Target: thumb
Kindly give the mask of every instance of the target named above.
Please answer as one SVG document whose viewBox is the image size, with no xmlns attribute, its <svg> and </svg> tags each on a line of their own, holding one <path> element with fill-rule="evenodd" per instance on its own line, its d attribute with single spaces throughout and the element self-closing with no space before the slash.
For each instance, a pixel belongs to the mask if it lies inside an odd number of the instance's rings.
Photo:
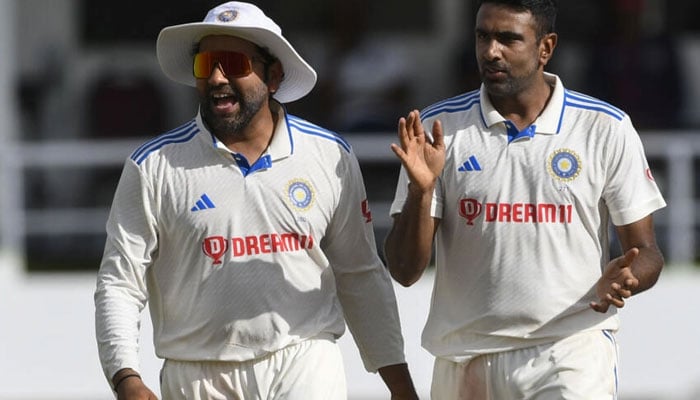
<svg viewBox="0 0 700 400">
<path fill-rule="evenodd" d="M 610 305 L 606 300 L 601 300 L 597 302 L 593 301 L 592 300 L 589 304 L 590 308 L 600 313 L 606 313 Z"/>
<path fill-rule="evenodd" d="M 639 249 L 636 247 L 632 247 L 625 252 L 624 256 L 620 261 L 618 264 L 619 268 L 624 268 L 630 266 L 634 260 L 639 254 Z"/>
</svg>

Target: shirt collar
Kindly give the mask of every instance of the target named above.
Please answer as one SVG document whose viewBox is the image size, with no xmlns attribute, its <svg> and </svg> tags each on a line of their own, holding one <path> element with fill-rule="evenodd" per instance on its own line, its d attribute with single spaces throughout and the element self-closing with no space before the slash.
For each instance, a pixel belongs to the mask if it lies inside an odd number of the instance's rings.
<svg viewBox="0 0 700 400">
<path fill-rule="evenodd" d="M 271 161 L 282 159 L 290 156 L 293 152 L 293 140 L 290 128 L 288 122 L 288 116 L 285 108 L 281 103 L 276 104 L 280 107 L 275 107 L 278 117 L 271 141 L 265 154 L 270 156 Z M 196 119 L 197 124 L 200 130 L 213 146 L 216 150 L 230 154 L 234 153 L 228 148 L 212 133 L 208 129 L 201 116 L 201 112 L 198 112 Z"/>
<path fill-rule="evenodd" d="M 288 115 L 286 109 L 281 103 L 277 103 L 279 106 L 272 109 L 277 109 L 277 122 L 272 140 L 269 146 L 268 151 L 273 161 L 285 158 L 289 156 L 293 153 L 293 139 L 288 121 Z"/>
<path fill-rule="evenodd" d="M 554 86 L 554 89 L 551 98 L 538 118 L 533 123 L 536 127 L 536 133 L 543 134 L 555 134 L 559 133 L 564 107 L 564 88 L 560 78 L 556 75 L 545 72 L 545 80 Z M 497 124 L 506 122 L 506 120 L 493 106 L 490 100 L 484 85 L 482 84 L 480 90 L 480 98 L 482 117 L 485 125 L 490 128 Z"/>
</svg>

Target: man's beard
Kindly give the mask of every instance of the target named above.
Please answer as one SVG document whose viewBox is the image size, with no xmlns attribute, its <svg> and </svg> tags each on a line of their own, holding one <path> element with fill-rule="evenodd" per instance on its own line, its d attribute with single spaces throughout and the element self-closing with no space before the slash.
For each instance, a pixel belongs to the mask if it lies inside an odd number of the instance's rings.
<svg viewBox="0 0 700 400">
<path fill-rule="evenodd" d="M 204 97 L 200 97 L 200 110 L 202 118 L 207 125 L 211 132 L 218 136 L 222 136 L 235 135 L 239 133 L 245 128 L 268 100 L 268 95 L 263 86 L 246 95 L 230 90 L 237 98 L 239 109 L 237 113 L 223 117 L 214 113 L 212 109 L 214 103 L 210 95 L 211 89 L 207 91 L 207 93 Z"/>
<path fill-rule="evenodd" d="M 485 78 L 484 74 L 480 71 L 482 82 L 491 96 L 500 97 L 508 97 L 515 96 L 524 91 L 533 83 L 537 75 L 538 66 L 534 60 L 528 69 L 518 68 L 514 73 L 510 65 L 498 65 L 497 69 L 505 70 L 507 74 L 506 78 L 500 81 L 491 81 Z"/>
</svg>

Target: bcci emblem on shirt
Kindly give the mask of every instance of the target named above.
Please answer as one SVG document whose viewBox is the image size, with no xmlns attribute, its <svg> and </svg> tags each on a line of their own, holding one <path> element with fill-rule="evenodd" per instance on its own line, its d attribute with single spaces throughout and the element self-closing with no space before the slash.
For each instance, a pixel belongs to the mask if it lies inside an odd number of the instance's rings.
<svg viewBox="0 0 700 400">
<path fill-rule="evenodd" d="M 314 197 L 314 192 L 310 183 L 300 179 L 289 181 L 287 188 L 288 199 L 295 208 L 301 211 L 305 211 L 309 209 L 313 203 Z"/>
<path fill-rule="evenodd" d="M 579 156 L 573 150 L 567 149 L 558 149 L 549 156 L 548 163 L 548 170 L 551 176 L 562 181 L 572 181 L 578 176 L 581 170 L 581 162 Z"/>
</svg>

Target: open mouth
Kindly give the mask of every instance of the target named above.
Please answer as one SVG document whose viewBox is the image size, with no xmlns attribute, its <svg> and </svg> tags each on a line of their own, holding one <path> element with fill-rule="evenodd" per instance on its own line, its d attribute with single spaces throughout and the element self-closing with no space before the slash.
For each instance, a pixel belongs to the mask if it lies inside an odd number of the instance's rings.
<svg viewBox="0 0 700 400">
<path fill-rule="evenodd" d="M 214 93 L 210 96 L 212 107 L 216 113 L 229 113 L 233 111 L 236 107 L 238 103 L 238 97 L 231 93 Z"/>
</svg>

